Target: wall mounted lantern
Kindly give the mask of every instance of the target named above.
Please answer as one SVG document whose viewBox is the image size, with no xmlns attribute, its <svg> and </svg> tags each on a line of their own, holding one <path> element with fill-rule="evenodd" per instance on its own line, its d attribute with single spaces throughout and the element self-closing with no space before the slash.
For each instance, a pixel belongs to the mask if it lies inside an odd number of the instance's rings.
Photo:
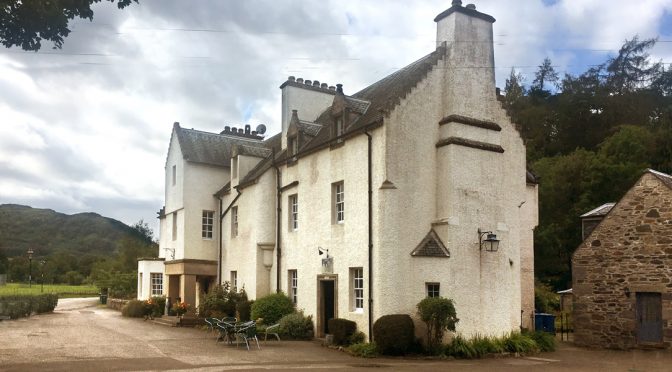
<svg viewBox="0 0 672 372">
<path fill-rule="evenodd" d="M 325 273 L 333 273 L 333 259 L 334 258 L 329 255 L 329 251 L 328 249 L 324 249 L 318 246 L 318 255 L 322 255 L 326 253 L 326 258 L 322 258 L 322 272 Z"/>
<path fill-rule="evenodd" d="M 480 250 L 484 249 L 489 252 L 497 252 L 500 240 L 498 240 L 496 234 L 492 233 L 492 231 L 482 231 L 479 227 L 478 231 L 479 239 L 479 246 Z M 487 237 L 483 240 L 484 235 Z"/>
<path fill-rule="evenodd" d="M 165 251 L 166 249 L 166 255 L 169 251 L 171 255 L 171 260 L 174 260 L 175 258 L 175 248 L 164 248 Z"/>
</svg>

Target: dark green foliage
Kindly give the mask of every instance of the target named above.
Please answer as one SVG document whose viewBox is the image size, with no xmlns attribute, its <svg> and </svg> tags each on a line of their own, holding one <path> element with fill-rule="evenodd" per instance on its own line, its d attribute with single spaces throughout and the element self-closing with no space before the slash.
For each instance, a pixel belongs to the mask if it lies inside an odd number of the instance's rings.
<svg viewBox="0 0 672 372">
<path fill-rule="evenodd" d="M 146 309 L 145 302 L 140 300 L 131 300 L 121 309 L 122 316 L 127 317 L 139 318 L 143 317 L 147 315 L 147 311 Z"/>
<path fill-rule="evenodd" d="M 364 333 L 360 331 L 356 331 L 348 338 L 347 345 L 349 345 L 363 343 L 365 342 L 366 337 Z"/>
<path fill-rule="evenodd" d="M 294 306 L 290 298 L 283 293 L 274 293 L 276 294 L 271 294 L 256 300 L 252 306 L 251 316 L 254 321 L 262 317 L 263 323 L 268 325 L 277 323 L 283 316 L 293 313 L 295 311 Z"/>
<path fill-rule="evenodd" d="M 226 282 L 222 285 L 216 285 L 211 288 L 199 305 L 199 315 L 203 317 L 215 317 L 219 318 L 224 317 L 236 317 L 237 305 L 239 303 L 247 302 L 248 299 L 245 291 L 241 289 L 240 293 L 234 289 L 232 289 L 229 282 Z M 244 306 L 246 305 L 241 305 L 241 309 L 245 311 Z M 248 314 L 242 313 L 249 318 Z"/>
<path fill-rule="evenodd" d="M 152 296 L 151 299 L 151 306 L 146 306 L 146 315 L 154 317 L 160 317 L 164 314 L 165 310 L 166 298 L 162 296 Z"/>
<path fill-rule="evenodd" d="M 525 334 L 535 341 L 538 347 L 540 352 L 550 352 L 555 351 L 556 347 L 556 340 L 554 335 L 550 333 L 546 332 L 538 331 L 533 332 Z"/>
<path fill-rule="evenodd" d="M 535 308 L 536 312 L 543 313 L 552 313 L 560 310 L 560 296 L 552 290 L 550 286 L 535 280 Z"/>
<path fill-rule="evenodd" d="M 374 343 L 365 343 L 355 343 L 349 346 L 347 350 L 350 354 L 359 357 L 368 358 L 372 358 L 378 355 L 377 349 L 377 345 Z"/>
<path fill-rule="evenodd" d="M 8 316 L 13 319 L 30 316 L 33 313 L 41 314 L 42 313 L 52 312 L 56 306 L 58 301 L 58 294 L 41 294 L 39 295 L 22 295 L 0 296 L 0 315 Z"/>
<path fill-rule="evenodd" d="M 391 314 L 380 317 L 373 325 L 373 336 L 379 353 L 386 355 L 402 355 L 406 353 L 413 347 L 414 339 L 414 323 L 410 316 L 406 314 Z"/>
<path fill-rule="evenodd" d="M 305 316 L 302 310 L 294 313 L 286 315 L 280 319 L 279 324 L 278 332 L 285 338 L 300 340 L 312 339 L 314 326 L 312 320 L 312 316 Z"/>
<path fill-rule="evenodd" d="M 61 48 L 64 40 L 71 31 L 68 26 L 69 21 L 76 18 L 92 20 L 94 13 L 90 6 L 102 0 L 88 0 L 78 1 L 66 0 L 32 1 L 7 0 L 0 3 L 0 43 L 6 47 L 18 46 L 27 51 L 36 51 L 40 49 L 42 40 L 54 42 L 54 48 Z M 108 0 L 116 3 L 119 10 L 138 0 Z"/>
<path fill-rule="evenodd" d="M 355 322 L 346 319 L 338 318 L 333 318 L 328 320 L 328 327 L 329 331 L 333 336 L 333 340 L 334 344 L 339 345 L 349 345 L 350 337 L 357 331 L 357 326 Z"/>
<path fill-rule="evenodd" d="M 504 338 L 504 346 L 505 350 L 512 353 L 525 354 L 538 352 L 539 348 L 537 344 L 534 339 L 530 336 L 516 332 L 512 332 Z"/>
<path fill-rule="evenodd" d="M 417 304 L 418 314 L 421 320 L 427 324 L 428 349 L 430 352 L 437 351 L 442 341 L 445 330 L 455 331 L 455 325 L 459 320 L 456 316 L 456 311 L 452 300 L 441 297 L 429 297 L 424 299 Z"/>
<path fill-rule="evenodd" d="M 446 345 L 443 351 L 446 356 L 465 359 L 474 359 L 493 354 L 509 353 L 526 354 L 535 353 L 539 351 L 552 351 L 555 345 L 555 341 L 552 335 L 547 334 L 543 335 L 536 335 L 535 333 L 523 334 L 517 332 L 513 332 L 503 337 L 490 337 L 479 335 L 469 340 L 460 335 L 454 337 L 450 344 Z M 542 349 L 536 341 L 537 337 L 542 338 L 545 345 Z"/>
<path fill-rule="evenodd" d="M 254 301 L 248 300 L 242 300 L 236 303 L 236 309 L 237 317 L 239 321 L 247 321 L 251 320 L 251 307 Z"/>
<path fill-rule="evenodd" d="M 453 339 L 451 343 L 447 345 L 444 351 L 446 355 L 452 356 L 457 358 L 470 359 L 477 358 L 482 355 L 478 355 L 477 349 L 473 346 L 471 342 L 465 339 L 460 335 L 456 335 Z"/>
</svg>

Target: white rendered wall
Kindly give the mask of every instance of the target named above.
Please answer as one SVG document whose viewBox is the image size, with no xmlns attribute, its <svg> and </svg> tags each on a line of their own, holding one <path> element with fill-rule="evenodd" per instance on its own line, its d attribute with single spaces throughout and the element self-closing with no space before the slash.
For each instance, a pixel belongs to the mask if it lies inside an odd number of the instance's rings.
<svg viewBox="0 0 672 372">
<path fill-rule="evenodd" d="M 334 94 L 330 93 L 320 92 L 306 88 L 306 89 L 288 85 L 282 89 L 282 148 L 287 148 L 287 142 L 286 136 L 293 109 L 297 110 L 299 116 L 302 120 L 313 121 L 328 107 L 330 106 L 334 98 Z"/>
<path fill-rule="evenodd" d="M 164 257 L 169 260 L 178 258 L 178 251 L 183 252 L 184 242 L 184 175 L 186 162 L 184 160 L 175 131 L 173 131 L 167 157 L 165 169 L 165 219 L 162 223 L 161 233 L 159 241 L 159 257 Z M 173 241 L 173 214 L 177 214 L 177 237 Z M 176 181 L 173 185 L 172 178 L 172 172 L 173 166 L 176 166 Z"/>
<path fill-rule="evenodd" d="M 138 276 L 137 300 L 145 300 L 151 297 L 151 273 L 164 273 L 164 262 L 159 260 L 139 260 L 138 263 L 138 274 L 142 273 L 142 281 L 140 281 L 140 274 Z M 164 294 L 166 291 L 166 286 L 165 274 L 164 276 L 163 284 Z"/>
</svg>

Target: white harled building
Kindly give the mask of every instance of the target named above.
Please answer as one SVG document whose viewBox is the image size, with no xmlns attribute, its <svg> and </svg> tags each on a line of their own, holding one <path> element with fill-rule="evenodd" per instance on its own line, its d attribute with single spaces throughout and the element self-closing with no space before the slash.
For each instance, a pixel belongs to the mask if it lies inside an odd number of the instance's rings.
<svg viewBox="0 0 672 372">
<path fill-rule="evenodd" d="M 454 299 L 459 320 L 457 331 L 466 335 L 503 333 L 531 326 L 534 303 L 533 231 L 537 223 L 537 183 L 526 169 L 525 146 L 519 132 L 500 104 L 495 87 L 492 17 L 454 0 L 452 6 L 434 19 L 437 24 L 437 48 L 424 57 L 356 93 L 347 96 L 343 87 L 291 77 L 280 86 L 282 97 L 282 132 L 268 138 L 255 131 L 226 127 L 222 133 L 206 133 L 174 126 L 166 167 L 166 204 L 161 213 L 160 256 L 165 260 L 163 293 L 194 304 L 211 283 L 228 281 L 245 289 L 251 299 L 278 291 L 286 292 L 305 313 L 314 315 L 317 337 L 326 334 L 328 318 L 346 318 L 357 322 L 359 330 L 369 335 L 373 322 L 382 315 L 400 313 L 415 315 L 417 302 L 430 295 Z M 139 286 L 151 290 L 150 272 L 140 270 Z M 499 246 L 495 252 L 487 250 L 495 238 Z M 151 262 L 140 261 L 140 268 L 149 267 Z"/>
</svg>

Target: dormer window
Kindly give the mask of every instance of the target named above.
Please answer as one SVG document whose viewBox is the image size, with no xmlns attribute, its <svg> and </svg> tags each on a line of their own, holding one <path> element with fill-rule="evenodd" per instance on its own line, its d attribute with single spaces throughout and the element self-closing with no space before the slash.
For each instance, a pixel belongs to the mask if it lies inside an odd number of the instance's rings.
<svg viewBox="0 0 672 372">
<path fill-rule="evenodd" d="M 338 117 L 336 120 L 334 130 L 334 136 L 337 138 L 336 143 L 340 143 L 343 142 L 343 138 L 338 138 L 343 135 L 344 129 L 343 117 Z"/>
<path fill-rule="evenodd" d="M 298 147 L 299 149 L 298 142 L 298 136 L 293 136 L 289 138 L 288 139 L 288 146 L 289 156 L 295 156 L 298 152 Z"/>
</svg>

